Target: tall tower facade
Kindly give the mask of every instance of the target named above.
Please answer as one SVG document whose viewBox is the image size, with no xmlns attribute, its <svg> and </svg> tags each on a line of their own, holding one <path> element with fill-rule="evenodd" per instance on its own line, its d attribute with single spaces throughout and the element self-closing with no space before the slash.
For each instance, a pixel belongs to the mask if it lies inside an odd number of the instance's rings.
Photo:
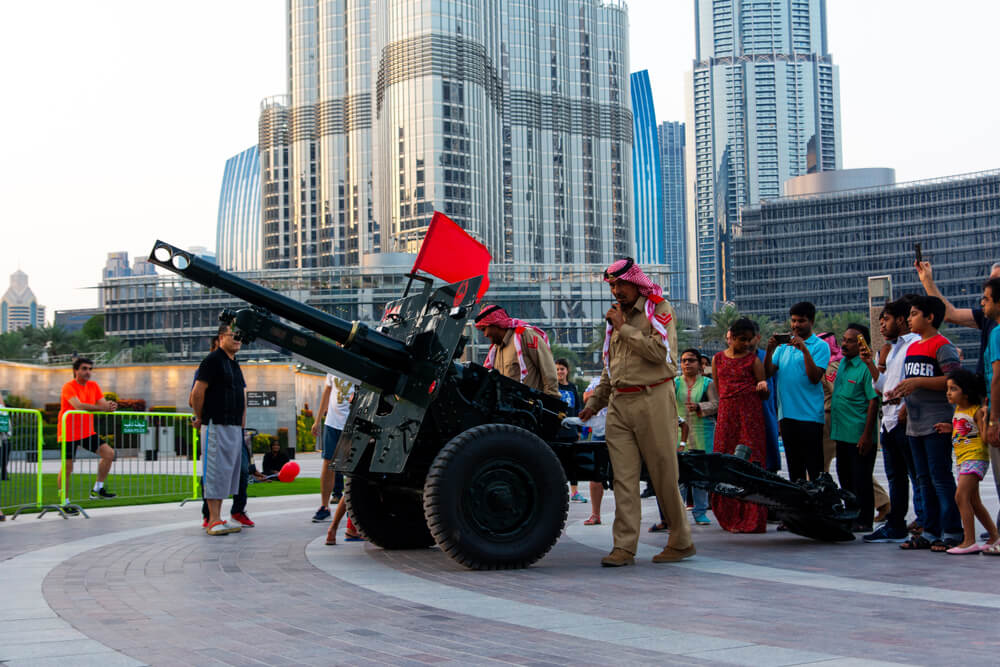
<svg viewBox="0 0 1000 667">
<path fill-rule="evenodd" d="M 704 309 L 713 309 L 731 296 L 727 283 L 729 229 L 738 221 L 741 207 L 781 196 L 781 184 L 789 178 L 815 171 L 838 169 L 842 166 L 838 69 L 827 50 L 826 0 L 696 0 L 696 52 L 692 82 L 695 185 L 692 206 L 697 229 L 698 299 Z"/>
<path fill-rule="evenodd" d="M 633 205 L 636 242 L 636 260 L 642 264 L 663 264 L 665 260 L 665 241 L 662 214 L 663 198 L 662 194 L 661 155 L 652 94 L 648 71 L 644 70 L 630 74 L 633 117 Z"/>
<path fill-rule="evenodd" d="M 666 121 L 658 125 L 657 130 L 660 155 L 660 172 L 662 199 L 662 218 L 665 249 L 665 263 L 670 267 L 670 298 L 675 301 L 686 301 L 690 299 L 687 269 L 685 150 L 685 123 Z"/>
<path fill-rule="evenodd" d="M 255 145 L 230 158 L 225 165 L 220 194 L 217 225 L 216 254 L 219 266 L 228 271 L 253 271 L 261 268 L 261 219 L 260 184 L 261 173 L 258 147 Z"/>
<path fill-rule="evenodd" d="M 28 277 L 22 270 L 16 270 L 10 277 L 9 287 L 0 299 L 0 333 L 7 333 L 27 327 L 33 327 L 40 328 L 45 326 L 45 308 L 38 303 L 37 299 L 28 284 Z"/>
<path fill-rule="evenodd" d="M 262 102 L 259 126 L 262 195 L 264 268 L 358 265 L 368 253 L 416 251 L 434 210 L 442 211 L 486 243 L 498 263 L 602 263 L 633 251 L 630 193 L 632 178 L 632 118 L 628 79 L 628 29 L 625 2 L 584 0 L 287 0 L 289 94 Z"/>
</svg>

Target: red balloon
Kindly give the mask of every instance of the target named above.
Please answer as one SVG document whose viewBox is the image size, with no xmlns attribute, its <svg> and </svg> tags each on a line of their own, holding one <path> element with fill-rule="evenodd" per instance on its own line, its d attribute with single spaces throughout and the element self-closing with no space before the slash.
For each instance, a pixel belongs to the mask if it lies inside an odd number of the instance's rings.
<svg viewBox="0 0 1000 667">
<path fill-rule="evenodd" d="M 294 461 L 290 461 L 285 463 L 279 472 L 278 477 L 279 481 L 287 483 L 292 481 L 297 477 L 300 472 L 300 467 L 298 463 Z"/>
</svg>

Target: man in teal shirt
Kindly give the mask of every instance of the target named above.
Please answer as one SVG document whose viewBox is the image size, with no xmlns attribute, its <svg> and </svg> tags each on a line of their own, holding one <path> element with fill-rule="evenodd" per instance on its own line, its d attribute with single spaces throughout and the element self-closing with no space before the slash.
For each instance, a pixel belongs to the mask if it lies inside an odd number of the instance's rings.
<svg viewBox="0 0 1000 667">
<path fill-rule="evenodd" d="M 777 391 L 779 407 L 779 426 L 788 466 L 789 477 L 792 481 L 806 479 L 815 480 L 823 470 L 822 440 L 825 421 L 824 396 L 821 381 L 830 357 L 830 347 L 812 331 L 816 310 L 811 302 L 799 302 L 789 309 L 792 334 L 788 342 L 780 342 L 776 336 L 769 338 L 764 363 L 767 377 L 777 376 Z"/>
<path fill-rule="evenodd" d="M 879 402 L 878 395 L 873 386 L 871 372 L 859 356 L 861 337 L 867 342 L 870 334 L 868 328 L 860 324 L 850 323 L 843 336 L 841 347 L 844 357 L 840 364 L 832 391 L 831 412 L 831 439 L 836 442 L 836 456 L 837 474 L 841 487 L 855 494 L 859 507 L 859 514 L 854 531 L 871 532 L 874 512 L 873 487 L 871 481 L 876 458 L 875 435 Z"/>
</svg>

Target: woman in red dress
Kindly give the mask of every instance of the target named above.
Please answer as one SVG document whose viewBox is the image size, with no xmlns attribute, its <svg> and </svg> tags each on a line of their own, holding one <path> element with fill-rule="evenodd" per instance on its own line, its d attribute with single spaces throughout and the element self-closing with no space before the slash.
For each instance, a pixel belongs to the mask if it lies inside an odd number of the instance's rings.
<svg viewBox="0 0 1000 667">
<path fill-rule="evenodd" d="M 734 454 L 737 446 L 742 444 L 750 449 L 750 462 L 762 467 L 766 459 L 766 439 L 762 400 L 768 393 L 764 368 L 754 349 L 758 334 L 757 324 L 745 317 L 732 323 L 727 336 L 728 347 L 714 356 L 712 364 L 712 375 L 718 388 L 719 402 L 713 451 L 717 453 Z M 712 494 L 711 507 L 720 525 L 729 532 L 742 533 L 761 533 L 766 531 L 767 509 L 761 505 Z"/>
</svg>

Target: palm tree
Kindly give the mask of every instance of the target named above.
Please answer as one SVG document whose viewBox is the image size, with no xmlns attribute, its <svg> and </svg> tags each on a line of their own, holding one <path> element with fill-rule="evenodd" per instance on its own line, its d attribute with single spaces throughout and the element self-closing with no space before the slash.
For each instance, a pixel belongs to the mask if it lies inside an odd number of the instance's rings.
<svg viewBox="0 0 1000 667">
<path fill-rule="evenodd" d="M 166 348 L 161 344 L 151 343 L 147 343 L 142 345 L 137 346 L 132 349 L 132 360 L 136 363 L 149 363 L 161 360 L 166 355 Z"/>
<path fill-rule="evenodd" d="M 712 323 L 701 330 L 703 342 L 725 343 L 726 334 L 733 323 L 737 320 L 745 317 L 755 322 L 758 326 L 762 342 L 766 341 L 781 326 L 764 315 L 747 315 L 742 313 L 733 305 L 727 304 L 719 311 L 712 314 L 711 319 Z"/>
</svg>

